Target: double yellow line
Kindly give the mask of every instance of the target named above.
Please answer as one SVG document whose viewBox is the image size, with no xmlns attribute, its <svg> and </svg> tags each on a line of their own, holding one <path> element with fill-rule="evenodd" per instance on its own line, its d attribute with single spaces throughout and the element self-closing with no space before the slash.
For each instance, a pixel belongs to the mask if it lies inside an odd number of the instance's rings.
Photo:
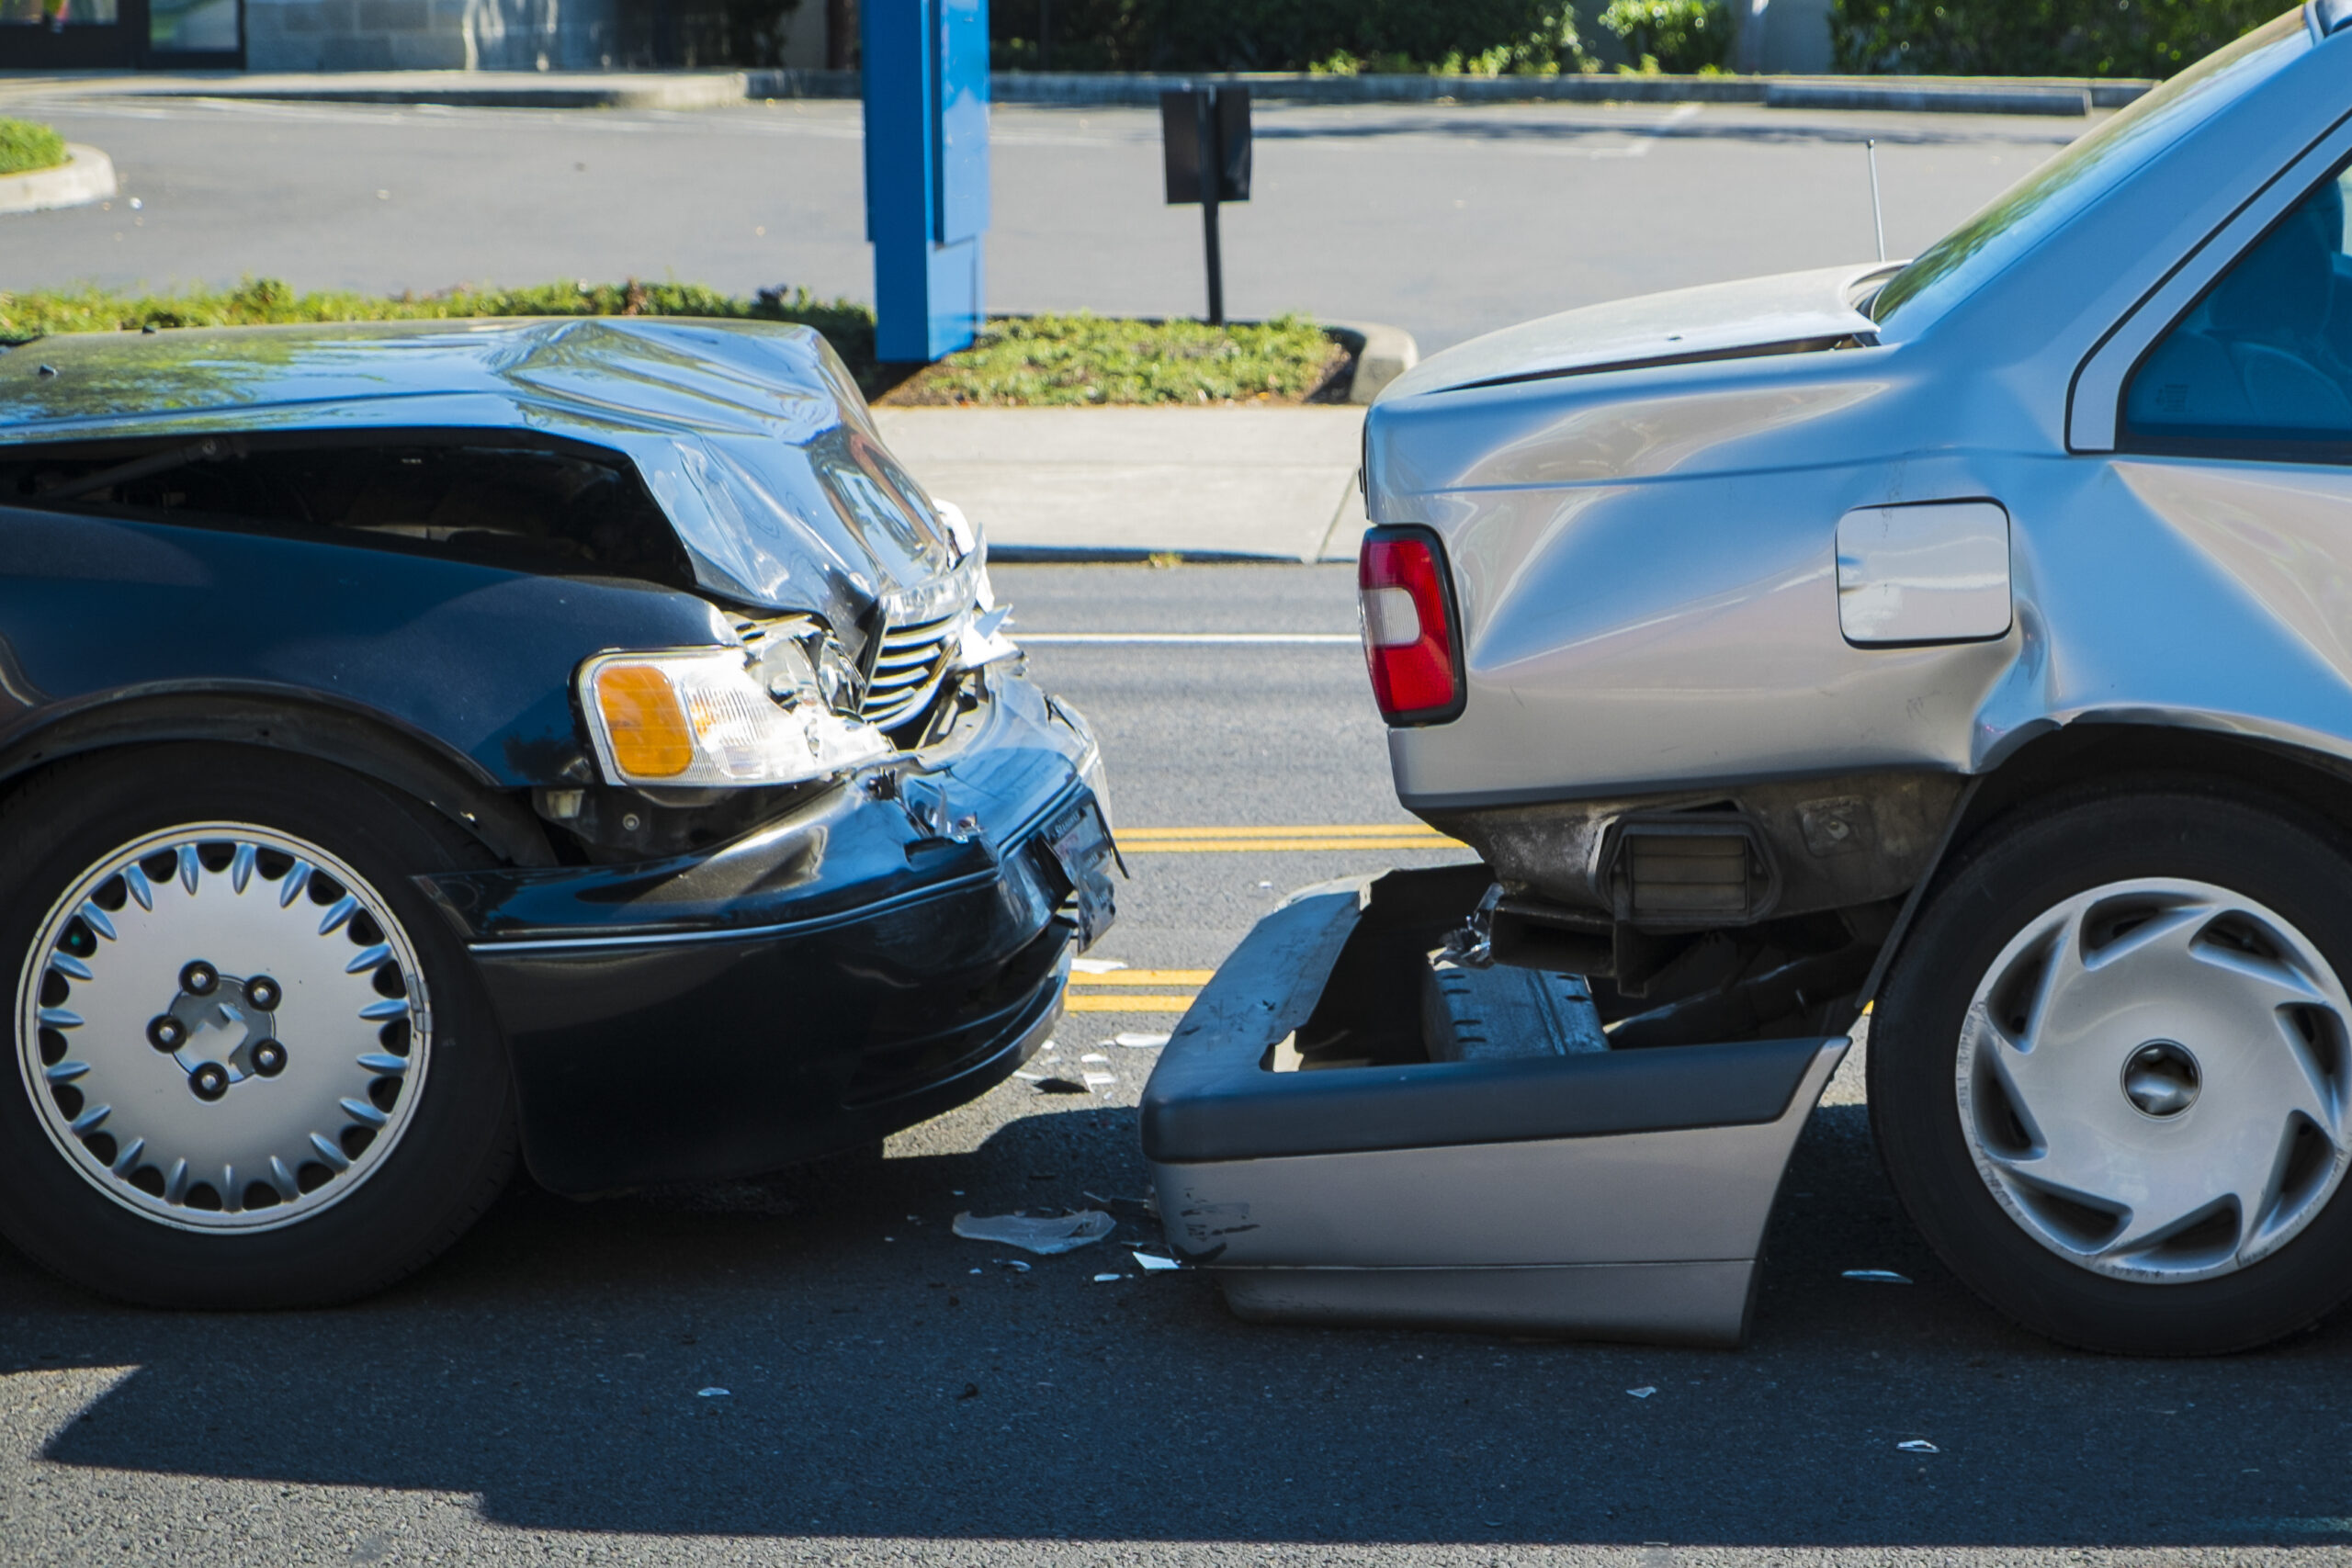
<svg viewBox="0 0 2352 1568">
<path fill-rule="evenodd" d="M 1428 850 L 1462 847 L 1458 841 L 1419 823 L 1401 824 L 1204 827 L 1124 829 L 1116 834 L 1123 854 Z M 1181 1013 L 1188 1009 L 1199 988 L 1212 977 L 1209 970 L 1123 969 L 1099 973 L 1075 973 L 1070 977 L 1065 1006 L 1069 1012 Z"/>
<path fill-rule="evenodd" d="M 1210 979 L 1214 971 L 1122 969 L 1106 973 L 1073 973 L 1064 1003 L 1069 1012 L 1181 1013 L 1189 1008 L 1198 988 Z"/>
<path fill-rule="evenodd" d="M 1457 846 L 1459 842 L 1421 823 L 1323 826 L 1220 827 L 1121 829 L 1116 835 L 1120 850 L 1125 854 L 1269 852 L 1272 852 L 1441 849 Z"/>
</svg>

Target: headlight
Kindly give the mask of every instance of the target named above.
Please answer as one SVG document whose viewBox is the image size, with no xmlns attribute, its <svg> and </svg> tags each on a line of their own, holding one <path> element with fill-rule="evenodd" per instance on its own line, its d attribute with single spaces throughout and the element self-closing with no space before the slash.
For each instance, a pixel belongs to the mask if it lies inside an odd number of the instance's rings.
<svg viewBox="0 0 2352 1568">
<path fill-rule="evenodd" d="M 815 671 L 808 671 L 807 700 L 773 697 L 734 649 L 598 655 L 580 667 L 579 695 L 605 776 L 614 784 L 668 786 L 745 786 L 791 784 L 838 773 L 888 754 L 894 749 L 879 730 L 834 712 L 817 696 Z"/>
</svg>

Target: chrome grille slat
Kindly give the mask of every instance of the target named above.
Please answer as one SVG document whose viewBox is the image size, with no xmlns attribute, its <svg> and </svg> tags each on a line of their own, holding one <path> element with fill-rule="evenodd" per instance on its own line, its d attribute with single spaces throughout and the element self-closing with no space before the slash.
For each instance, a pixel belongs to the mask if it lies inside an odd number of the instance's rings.
<svg viewBox="0 0 2352 1568">
<path fill-rule="evenodd" d="M 865 721 L 887 729 L 905 721 L 924 705 L 944 677 L 955 638 L 961 627 L 961 614 L 888 628 L 882 636 L 861 710 Z"/>
</svg>

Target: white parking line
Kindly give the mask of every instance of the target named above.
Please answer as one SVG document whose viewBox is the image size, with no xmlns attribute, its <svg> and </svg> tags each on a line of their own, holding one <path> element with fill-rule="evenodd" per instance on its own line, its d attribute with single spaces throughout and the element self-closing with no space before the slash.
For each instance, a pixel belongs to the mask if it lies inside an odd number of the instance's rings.
<svg viewBox="0 0 2352 1568">
<path fill-rule="evenodd" d="M 1014 627 L 1007 634 L 1018 644 L 1057 644 L 1311 645 L 1361 647 L 1361 638 L 1353 633 L 1313 633 L 1193 632 L 1032 633 Z"/>
</svg>

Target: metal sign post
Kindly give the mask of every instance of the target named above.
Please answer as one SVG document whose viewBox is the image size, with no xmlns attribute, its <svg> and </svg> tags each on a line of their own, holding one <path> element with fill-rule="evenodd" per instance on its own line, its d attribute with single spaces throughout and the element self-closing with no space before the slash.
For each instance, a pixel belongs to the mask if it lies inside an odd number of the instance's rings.
<svg viewBox="0 0 2352 1568">
<path fill-rule="evenodd" d="M 989 42 L 987 0 L 865 0 L 861 10 L 867 233 L 875 251 L 877 360 L 899 363 L 933 361 L 973 342 L 983 315 L 981 237 L 989 224 Z"/>
<path fill-rule="evenodd" d="M 1221 202 L 1250 200 L 1252 156 L 1250 96 L 1247 86 L 1212 85 L 1161 94 L 1166 200 L 1170 206 L 1196 202 L 1202 206 L 1207 282 L 1207 320 L 1212 325 L 1224 323 L 1223 282 L 1218 212 Z"/>
</svg>

